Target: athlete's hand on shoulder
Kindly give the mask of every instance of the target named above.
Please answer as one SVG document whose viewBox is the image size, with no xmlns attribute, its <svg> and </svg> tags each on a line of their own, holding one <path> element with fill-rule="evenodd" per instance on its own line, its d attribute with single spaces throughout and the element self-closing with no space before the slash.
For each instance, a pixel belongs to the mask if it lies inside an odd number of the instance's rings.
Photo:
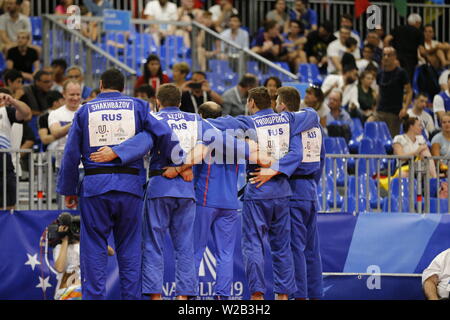
<svg viewBox="0 0 450 320">
<path fill-rule="evenodd" d="M 167 167 L 163 169 L 165 170 L 162 176 L 167 178 L 169 179 L 172 179 L 178 176 L 179 173 L 176 168 L 178 167 Z"/>
<path fill-rule="evenodd" d="M 180 174 L 184 181 L 189 182 L 191 182 L 192 181 L 194 177 L 192 167 L 181 172 Z"/>
<path fill-rule="evenodd" d="M 251 172 L 250 175 L 254 177 L 249 179 L 250 184 L 254 184 L 258 183 L 257 187 L 255 188 L 259 188 L 273 177 L 281 173 L 277 171 L 270 168 L 257 168 L 255 172 Z"/>
<path fill-rule="evenodd" d="M 95 162 L 109 162 L 117 158 L 118 158 L 118 156 L 110 147 L 106 146 L 100 148 L 95 152 L 90 154 L 90 159 Z"/>
</svg>

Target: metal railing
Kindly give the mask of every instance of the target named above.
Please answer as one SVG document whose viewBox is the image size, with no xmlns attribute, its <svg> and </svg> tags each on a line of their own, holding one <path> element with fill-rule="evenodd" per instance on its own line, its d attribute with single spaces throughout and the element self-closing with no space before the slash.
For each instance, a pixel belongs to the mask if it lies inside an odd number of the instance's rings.
<svg viewBox="0 0 450 320">
<path fill-rule="evenodd" d="M 326 163 L 318 189 L 322 210 L 326 212 L 400 212 L 423 213 L 449 213 L 450 193 L 445 198 L 440 198 L 440 189 L 450 175 L 450 158 L 440 157 L 427 158 L 421 161 L 414 161 L 413 157 L 405 157 L 382 155 L 326 154 Z M 1 196 L 0 210 L 6 208 L 6 196 L 8 189 L 6 173 L 6 153 L 12 153 L 16 170 L 21 166 L 19 153 L 25 153 L 30 155 L 28 160 L 29 170 L 25 175 L 15 177 L 16 187 L 17 209 L 39 210 L 46 209 L 63 209 L 63 198 L 55 193 L 56 187 L 55 159 L 61 156 L 62 151 L 49 151 L 42 153 L 34 153 L 30 150 L 0 149 L 0 157 L 3 157 L 3 167 L 0 176 L 1 185 L 5 187 Z M 448 167 L 445 172 L 439 172 L 439 165 L 436 172 L 438 178 L 430 178 L 429 160 L 434 161 L 440 161 Z"/>
<path fill-rule="evenodd" d="M 431 178 L 430 161 L 439 161 L 448 166 L 450 162 L 450 157 L 432 157 L 417 161 L 412 157 L 381 155 L 327 154 L 322 176 L 319 187 L 319 195 L 322 211 L 333 212 L 395 212 L 428 213 L 449 213 L 450 193 L 444 198 L 440 198 L 440 189 L 443 183 L 449 185 L 446 177 L 450 177 L 450 167 L 444 172 L 440 172 L 438 165 L 435 172 L 436 178 Z"/>
<path fill-rule="evenodd" d="M 84 69 L 85 84 L 90 87 L 97 88 L 102 72 L 111 67 L 115 67 L 121 71 L 126 75 L 127 79 L 125 90 L 125 94 L 132 94 L 132 89 L 136 78 L 136 74 L 135 70 L 131 68 L 110 54 L 99 47 L 93 44 L 91 40 L 85 37 L 79 31 L 69 29 L 65 24 L 60 21 L 60 17 L 53 15 L 45 15 L 43 18 L 43 56 L 44 64 L 49 65 L 52 60 L 58 58 L 64 58 L 71 65 L 78 65 Z"/>
</svg>

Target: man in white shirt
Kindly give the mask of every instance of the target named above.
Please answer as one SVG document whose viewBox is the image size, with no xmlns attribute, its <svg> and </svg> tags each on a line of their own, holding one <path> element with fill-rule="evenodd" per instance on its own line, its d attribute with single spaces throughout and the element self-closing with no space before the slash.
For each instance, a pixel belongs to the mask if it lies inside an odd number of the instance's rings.
<svg viewBox="0 0 450 320">
<path fill-rule="evenodd" d="M 341 60 L 343 55 L 346 51 L 345 41 L 351 36 L 351 30 L 347 27 L 341 27 L 339 31 L 339 38 L 330 43 L 327 50 L 328 64 L 328 68 L 327 70 L 329 74 L 342 72 L 342 67 Z M 360 59 L 360 54 L 359 49 L 357 46 L 352 53 L 356 60 Z"/>
<path fill-rule="evenodd" d="M 450 89 L 450 87 L 447 85 L 448 77 L 450 74 L 450 69 L 446 69 L 448 70 L 443 71 L 439 78 L 439 84 L 443 92 L 444 91 Z"/>
<path fill-rule="evenodd" d="M 228 25 L 231 15 L 237 15 L 238 11 L 234 8 L 230 0 L 220 0 L 219 3 L 211 7 L 210 7 L 208 11 L 212 13 L 212 20 L 217 31 L 220 32 L 225 29 Z"/>
<path fill-rule="evenodd" d="M 328 96 L 333 89 L 338 89 L 342 91 L 342 105 L 347 106 L 351 109 L 359 109 L 358 92 L 357 82 L 358 78 L 358 70 L 355 66 L 349 65 L 344 67 L 343 73 L 340 75 L 328 75 L 325 79 L 323 83 L 321 88 L 324 94 L 325 98 L 325 104 L 328 105 Z"/>
<path fill-rule="evenodd" d="M 167 0 L 154 0 L 147 3 L 144 10 L 144 18 L 149 20 L 170 21 L 178 21 L 177 5 Z M 174 33 L 177 27 L 168 25 L 160 24 L 162 25 L 151 26 L 151 33 L 158 32 L 160 33 L 160 37 L 165 37 L 166 35 L 170 35 Z"/>
<path fill-rule="evenodd" d="M 245 30 L 241 29 L 241 23 L 240 19 L 238 15 L 231 15 L 229 23 L 229 29 L 224 30 L 220 35 L 225 39 L 234 42 L 240 46 L 245 49 L 249 49 L 249 33 Z M 226 44 L 223 42 L 221 42 L 221 52 L 227 55 L 239 54 L 239 50 Z"/>
<path fill-rule="evenodd" d="M 425 296 L 427 300 L 449 299 L 450 283 L 450 249 L 447 249 L 436 256 L 427 268 L 423 271 L 422 276 L 422 284 Z"/>
<path fill-rule="evenodd" d="M 450 72 L 447 77 L 447 89 L 434 96 L 433 103 L 433 111 L 436 116 L 437 114 L 437 118 L 440 120 L 445 113 L 446 111 L 450 111 Z"/>
<path fill-rule="evenodd" d="M 352 29 L 353 27 L 353 19 L 352 15 L 348 14 L 342 14 L 340 18 L 340 27 L 346 27 L 350 29 L 351 31 L 351 35 L 349 35 L 357 41 L 357 47 L 360 48 L 361 46 L 361 40 L 359 35 L 357 31 Z M 338 38 L 339 36 L 339 31 L 334 32 L 334 36 Z"/>
<path fill-rule="evenodd" d="M 51 134 L 57 139 L 49 148 L 51 150 L 64 150 L 67 139 L 67 135 L 70 129 L 75 113 L 79 109 L 81 102 L 81 86 L 77 81 L 69 80 L 63 85 L 63 94 L 66 104 L 63 106 L 53 111 L 49 114 L 48 123 Z M 56 158 L 56 167 L 59 168 L 61 161 L 61 154 L 58 154 Z"/>
<path fill-rule="evenodd" d="M 422 128 L 424 128 L 427 139 L 431 133 L 435 130 L 434 121 L 430 114 L 423 110 L 426 108 L 428 100 L 427 94 L 423 93 L 419 93 L 416 97 L 413 104 L 413 108 L 407 110 L 408 115 L 411 117 L 417 117 L 421 122 Z"/>
</svg>

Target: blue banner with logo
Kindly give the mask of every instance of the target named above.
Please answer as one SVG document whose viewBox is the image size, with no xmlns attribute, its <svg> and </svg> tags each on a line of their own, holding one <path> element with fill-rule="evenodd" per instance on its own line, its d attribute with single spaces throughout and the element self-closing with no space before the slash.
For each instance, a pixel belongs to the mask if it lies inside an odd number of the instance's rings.
<svg viewBox="0 0 450 320">
<path fill-rule="evenodd" d="M 104 31 L 119 32 L 126 32 L 130 30 L 131 16 L 131 11 L 107 9 L 106 9 L 104 11 L 104 20 L 103 29 Z"/>
<path fill-rule="evenodd" d="M 324 299 L 423 299 L 420 275 L 436 255 L 450 247 L 450 215 L 428 214 L 429 215 L 373 213 L 357 215 L 342 213 L 318 215 L 318 222 L 320 244 L 324 275 Z M 58 218 L 61 211 L 16 211 L 12 214 L 7 211 L 0 211 L 0 299 L 53 299 L 57 283 L 51 246 L 46 245 L 46 227 Z M 216 274 L 215 247 L 210 243 L 204 254 L 199 274 L 200 280 L 200 299 L 210 299 L 213 293 Z M 233 299 L 249 299 L 249 293 L 243 265 L 239 232 L 236 242 L 233 291 Z M 163 291 L 165 295 L 173 297 L 175 292 L 174 275 L 173 249 L 168 237 L 165 255 L 165 280 Z M 108 269 L 107 290 L 109 299 L 120 299 L 116 257 L 108 257 Z M 267 248 L 266 264 L 267 292 L 266 298 L 272 299 L 272 268 L 269 248 Z M 111 238 L 109 244 L 114 248 L 114 243 Z"/>
</svg>

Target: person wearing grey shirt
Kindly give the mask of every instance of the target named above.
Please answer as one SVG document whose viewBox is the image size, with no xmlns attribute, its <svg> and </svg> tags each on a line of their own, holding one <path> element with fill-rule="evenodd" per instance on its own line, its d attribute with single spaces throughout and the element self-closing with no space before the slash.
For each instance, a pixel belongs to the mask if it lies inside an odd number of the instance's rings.
<svg viewBox="0 0 450 320">
<path fill-rule="evenodd" d="M 223 39 L 234 42 L 241 47 L 245 49 L 249 49 L 249 33 L 245 30 L 241 29 L 241 23 L 240 19 L 238 15 L 231 15 L 229 25 L 230 28 L 225 30 L 220 34 Z M 221 43 L 221 52 L 225 54 L 225 55 L 229 55 L 238 54 L 239 50 L 226 44 L 223 40 Z"/>
<path fill-rule="evenodd" d="M 338 89 L 333 89 L 329 96 L 328 105 L 330 112 L 327 116 L 327 125 L 334 121 L 340 121 L 344 124 L 351 126 L 352 122 L 351 118 L 347 111 L 342 108 L 342 91 Z"/>
<path fill-rule="evenodd" d="M 31 25 L 29 17 L 26 16 L 20 13 L 20 7 L 22 3 L 22 0 L 10 0 L 6 2 L 5 9 L 5 14 L 0 16 L 0 50 L 6 52 L 6 50 L 17 45 L 17 36 L 20 31 L 27 31 L 31 33 Z"/>
<path fill-rule="evenodd" d="M 241 79 L 238 85 L 224 92 L 222 96 L 223 100 L 223 115 L 229 115 L 234 117 L 240 115 L 247 115 L 249 110 L 246 110 L 246 106 L 248 93 L 249 90 L 258 86 L 259 82 L 256 76 L 252 74 L 245 74 Z"/>
</svg>

